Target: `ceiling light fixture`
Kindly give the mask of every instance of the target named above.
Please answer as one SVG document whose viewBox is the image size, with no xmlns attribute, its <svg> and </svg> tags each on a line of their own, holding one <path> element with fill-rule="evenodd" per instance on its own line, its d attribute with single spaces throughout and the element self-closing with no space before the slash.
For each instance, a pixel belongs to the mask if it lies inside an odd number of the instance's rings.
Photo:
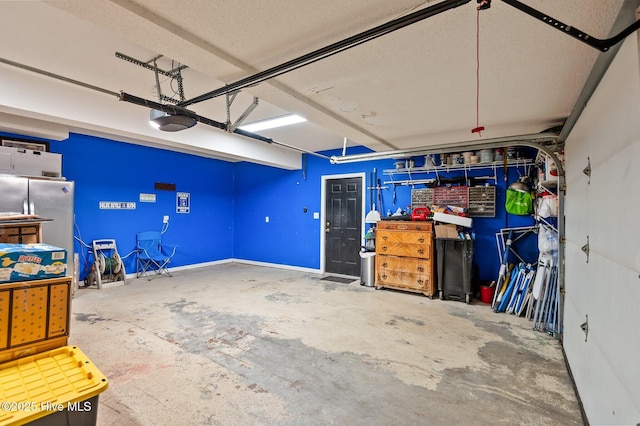
<svg viewBox="0 0 640 426">
<path fill-rule="evenodd" d="M 270 119 L 259 121 L 245 125 L 239 126 L 239 128 L 246 131 L 253 132 L 281 127 L 299 123 L 308 121 L 306 119 L 300 116 L 292 114 L 282 116 Z"/>
</svg>

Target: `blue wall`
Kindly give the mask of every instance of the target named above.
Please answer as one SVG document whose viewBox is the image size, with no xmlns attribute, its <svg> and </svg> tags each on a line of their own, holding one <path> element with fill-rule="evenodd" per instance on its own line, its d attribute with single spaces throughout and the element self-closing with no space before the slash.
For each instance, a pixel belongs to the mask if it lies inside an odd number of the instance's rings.
<svg viewBox="0 0 640 426">
<path fill-rule="evenodd" d="M 236 208 L 234 222 L 234 252 L 236 258 L 257 261 L 291 265 L 316 269 L 320 268 L 320 253 L 321 223 L 313 218 L 313 212 L 321 212 L 322 176 L 364 172 L 367 177 L 366 186 L 370 186 L 369 175 L 375 169 L 382 183 L 391 179 L 382 171 L 394 168 L 394 160 L 382 160 L 336 165 L 331 165 L 327 160 L 311 155 L 305 155 L 302 170 L 288 171 L 242 162 L 236 166 Z M 502 228 L 528 226 L 533 224 L 532 218 L 507 214 L 504 209 L 506 185 L 517 180 L 519 174 L 527 174 L 523 167 L 509 169 L 507 183 L 505 183 L 503 170 L 500 166 L 496 171 L 497 181 L 487 181 L 491 184 L 497 184 L 496 218 L 474 218 L 473 230 L 476 234 L 474 263 L 478 264 L 478 279 L 488 281 L 497 278 L 500 262 L 497 251 L 495 234 Z M 395 205 L 392 186 L 381 191 L 383 216 L 389 210 L 404 209 L 411 204 L 411 186 L 397 186 Z M 521 239 L 515 248 L 525 260 L 535 262 L 537 255 L 537 240 L 532 236 Z M 367 190 L 365 194 L 368 212 L 372 202 L 378 204 L 377 195 Z M 470 171 L 468 176 L 485 176 L 494 172 L 490 168 Z M 464 172 L 440 173 L 441 177 L 455 177 L 464 176 Z M 366 148 L 349 148 L 347 154 L 364 153 Z M 340 150 L 321 153 L 328 156 L 341 154 Z M 434 178 L 435 174 L 422 175 L 418 178 Z M 270 222 L 264 222 L 267 215 Z M 513 255 L 510 260 L 515 261 Z"/>
<path fill-rule="evenodd" d="M 322 176 L 349 173 L 359 173 L 366 170 L 367 164 L 331 165 L 328 160 L 304 153 L 302 160 L 302 170 L 289 171 L 248 163 L 239 163 L 236 167 L 236 204 L 234 223 L 234 248 L 235 257 L 241 259 L 282 264 L 315 269 L 320 269 L 320 249 L 321 227 L 320 219 L 313 219 L 313 212 L 321 213 Z M 355 152 L 365 152 L 363 148 L 358 148 Z M 264 221 L 268 215 L 269 222 Z"/>
<path fill-rule="evenodd" d="M 163 215 L 169 215 L 169 225 L 163 236 L 163 243 L 179 246 L 171 266 L 181 266 L 224 259 L 234 257 L 232 240 L 234 195 L 234 165 L 227 162 L 77 134 L 72 134 L 65 142 L 50 141 L 50 151 L 63 154 L 63 176 L 75 183 L 75 250 L 80 256 L 80 280 L 85 278 L 87 265 L 85 261 L 87 250 L 78 240 L 90 245 L 94 239 L 116 239 L 119 254 L 124 257 L 136 247 L 136 233 L 151 230 L 161 231 Z M 189 213 L 176 213 L 176 192 L 154 190 L 155 182 L 174 183 L 177 191 L 190 193 L 191 208 Z M 99 201 L 136 202 L 135 210 L 99 209 Z M 125 267 L 128 273 L 135 272 L 135 255 L 125 258 Z M 141 194 L 156 194 L 156 203 L 140 202 Z M 8 136 L 20 137 L 16 135 L 4 134 Z"/>
<path fill-rule="evenodd" d="M 233 165 L 227 162 L 107 140 L 95 137 L 72 134 L 65 142 L 51 142 L 51 151 L 63 154 L 63 176 L 76 182 L 75 203 L 77 229 L 86 243 L 102 238 L 116 239 L 121 257 L 135 248 L 137 233 L 149 230 L 161 230 L 163 215 L 169 215 L 169 225 L 163 236 L 163 243 L 179 246 L 171 265 L 180 266 L 229 258 L 233 256 L 232 244 L 233 212 Z M 176 191 L 154 190 L 155 182 L 174 183 L 177 191 L 190 193 L 190 213 L 176 213 Z M 99 208 L 99 201 L 136 201 L 136 210 L 107 210 Z M 140 193 L 156 195 L 156 203 L 140 202 Z M 135 269 L 133 254 L 125 262 L 126 270 L 132 273 Z"/>
<path fill-rule="evenodd" d="M 64 142 L 50 141 L 50 151 L 63 154 L 63 176 L 75 182 L 76 237 L 89 245 L 93 239 L 111 238 L 117 241 L 120 256 L 124 256 L 135 248 L 135 234 L 142 231 L 162 229 L 162 216 L 170 215 L 169 226 L 163 237 L 165 243 L 179 246 L 171 266 L 182 266 L 232 258 L 316 269 L 320 268 L 321 220 L 313 218 L 313 212 L 321 212 L 322 176 L 365 172 L 367 179 L 365 187 L 372 185 L 369 178 L 374 169 L 382 182 L 390 180 L 383 170 L 395 168 L 392 159 L 337 165 L 330 164 L 328 160 L 304 154 L 300 170 L 290 171 L 243 162 L 232 163 L 72 133 Z M 532 218 L 507 214 L 503 209 L 507 183 L 512 183 L 524 169 L 510 169 L 506 183 L 500 166 L 497 171 L 497 214 L 495 218 L 474 218 L 473 230 L 476 235 L 474 263 L 479 266 L 479 280 L 491 280 L 497 277 L 500 261 L 497 254 L 495 233 L 501 228 L 533 225 Z M 411 187 L 398 185 L 394 204 L 392 185 L 381 191 L 383 215 L 388 210 L 405 209 L 411 202 Z M 191 208 L 189 213 L 176 213 L 176 192 L 155 190 L 155 182 L 174 183 L 177 191 L 190 193 Z M 537 254 L 535 236 L 518 244 L 519 254 L 534 262 Z M 99 201 L 136 202 L 136 210 L 107 210 L 99 208 Z M 375 193 L 365 189 L 367 212 L 372 203 L 379 204 Z M 140 202 L 140 193 L 156 195 L 156 203 Z M 485 176 L 492 173 L 491 169 L 472 170 L 468 176 Z M 134 255 L 124 261 L 128 273 L 135 271 Z M 348 148 L 347 154 L 369 152 L 364 147 Z M 86 254 L 87 250 L 77 241 L 76 252 Z M 464 172 L 452 172 L 441 176 L 458 177 Z M 321 153 L 328 156 L 342 154 L 337 150 Z M 432 173 L 419 178 L 436 177 Z M 86 272 L 81 269 L 81 280 Z"/>
</svg>

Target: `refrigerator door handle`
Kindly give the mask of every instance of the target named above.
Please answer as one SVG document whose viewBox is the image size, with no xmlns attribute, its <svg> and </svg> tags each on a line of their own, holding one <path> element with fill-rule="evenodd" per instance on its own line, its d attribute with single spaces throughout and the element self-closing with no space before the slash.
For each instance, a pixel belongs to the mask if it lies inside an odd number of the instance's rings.
<svg viewBox="0 0 640 426">
<path fill-rule="evenodd" d="M 29 214 L 29 206 L 28 199 L 26 198 L 24 199 L 23 200 L 23 214 Z"/>
<path fill-rule="evenodd" d="M 35 206 L 33 201 L 30 201 L 29 204 L 29 213 L 27 214 L 34 215 L 35 215 Z"/>
</svg>

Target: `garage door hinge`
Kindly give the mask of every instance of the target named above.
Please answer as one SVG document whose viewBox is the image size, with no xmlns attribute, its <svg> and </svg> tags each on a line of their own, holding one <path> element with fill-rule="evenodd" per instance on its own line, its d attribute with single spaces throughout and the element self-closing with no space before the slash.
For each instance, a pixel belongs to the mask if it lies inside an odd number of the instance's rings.
<svg viewBox="0 0 640 426">
<path fill-rule="evenodd" d="M 587 236 L 587 243 L 581 247 L 581 249 L 586 255 L 586 263 L 588 263 L 589 259 L 589 236 Z"/>
<path fill-rule="evenodd" d="M 588 182 L 586 183 L 590 184 L 591 170 L 590 159 L 588 156 L 587 161 L 587 166 L 583 169 L 583 173 L 588 177 Z"/>
<path fill-rule="evenodd" d="M 588 333 L 588 315 L 586 315 L 586 317 L 585 322 L 580 325 L 580 327 L 585 334 L 585 342 L 587 341 Z"/>
</svg>

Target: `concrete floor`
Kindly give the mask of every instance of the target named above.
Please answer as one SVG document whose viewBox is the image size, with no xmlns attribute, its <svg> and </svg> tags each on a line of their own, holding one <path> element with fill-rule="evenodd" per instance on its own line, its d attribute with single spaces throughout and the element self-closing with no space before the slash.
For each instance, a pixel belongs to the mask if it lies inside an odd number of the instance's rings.
<svg viewBox="0 0 640 426">
<path fill-rule="evenodd" d="M 582 425 L 580 410 L 557 340 L 531 329 L 529 320 L 495 312 L 478 300 L 469 305 L 454 301 L 431 300 L 421 295 L 362 287 L 357 280 L 349 285 L 326 281 L 316 274 L 233 263 L 175 272 L 173 278 L 131 279 L 126 286 L 78 290 L 73 300 L 70 344 L 77 345 L 109 379 L 109 388 L 100 395 L 97 425 L 454 425 Z"/>
</svg>

